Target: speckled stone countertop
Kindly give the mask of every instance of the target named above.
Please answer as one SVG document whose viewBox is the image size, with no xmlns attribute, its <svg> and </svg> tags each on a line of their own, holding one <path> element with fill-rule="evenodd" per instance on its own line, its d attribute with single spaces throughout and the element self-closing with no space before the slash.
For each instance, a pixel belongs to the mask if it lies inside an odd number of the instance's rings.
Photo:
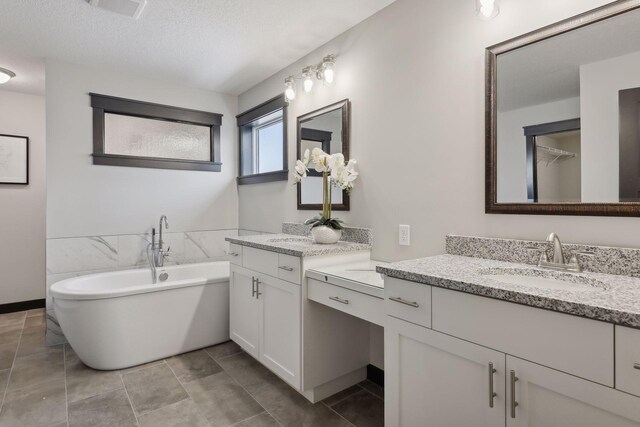
<svg viewBox="0 0 640 427">
<path fill-rule="evenodd" d="M 596 273 L 572 273 L 546 270 L 530 265 L 454 255 L 441 255 L 420 259 L 404 261 L 385 266 L 378 266 L 377 271 L 387 276 L 497 299 L 584 317 L 636 328 L 640 328 L 640 278 Z M 501 281 L 494 275 L 510 275 L 516 275 L 558 279 L 582 284 L 575 289 L 569 288 L 553 289 L 513 284 Z"/>
<path fill-rule="evenodd" d="M 235 244 L 271 251 L 288 255 L 301 257 L 336 254 L 370 250 L 371 246 L 367 244 L 356 243 L 340 241 L 335 244 L 317 244 L 310 238 L 287 234 L 270 234 L 268 235 L 261 235 L 241 237 L 227 237 L 226 240 Z"/>
</svg>

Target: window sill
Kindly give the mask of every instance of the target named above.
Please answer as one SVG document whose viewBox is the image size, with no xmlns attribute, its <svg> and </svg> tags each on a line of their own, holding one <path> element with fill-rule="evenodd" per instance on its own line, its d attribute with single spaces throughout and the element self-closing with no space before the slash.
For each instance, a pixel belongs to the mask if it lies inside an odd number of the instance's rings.
<svg viewBox="0 0 640 427">
<path fill-rule="evenodd" d="M 278 171 L 259 174 L 250 175 L 246 175 L 237 177 L 237 185 L 243 185 L 256 184 L 263 183 L 279 181 L 287 181 L 289 177 L 289 170 L 281 170 L 283 171 Z"/>
<path fill-rule="evenodd" d="M 189 160 L 168 159 L 130 156 L 107 154 L 94 154 L 92 156 L 94 165 L 120 166 L 131 167 L 165 169 L 187 170 L 200 171 L 221 172 L 222 163 L 218 162 L 212 162 Z"/>
</svg>

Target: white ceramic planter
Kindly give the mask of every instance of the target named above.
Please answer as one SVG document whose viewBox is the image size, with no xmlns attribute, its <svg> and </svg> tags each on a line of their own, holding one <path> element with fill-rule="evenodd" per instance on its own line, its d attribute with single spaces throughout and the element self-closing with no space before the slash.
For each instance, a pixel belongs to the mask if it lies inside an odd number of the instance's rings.
<svg viewBox="0 0 640 427">
<path fill-rule="evenodd" d="M 336 230 L 330 227 L 323 226 L 312 227 L 311 232 L 315 242 L 321 244 L 331 244 L 335 243 L 339 241 L 343 230 Z"/>
</svg>

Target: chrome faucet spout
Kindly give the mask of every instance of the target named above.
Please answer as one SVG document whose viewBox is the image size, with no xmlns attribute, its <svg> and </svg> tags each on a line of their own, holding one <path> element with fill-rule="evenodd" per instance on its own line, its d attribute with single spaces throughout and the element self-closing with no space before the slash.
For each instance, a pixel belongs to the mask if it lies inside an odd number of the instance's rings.
<svg viewBox="0 0 640 427">
<path fill-rule="evenodd" d="M 164 223 L 164 228 L 169 229 L 169 226 L 168 221 L 166 215 L 162 215 L 160 218 L 159 225 L 159 250 L 163 250 L 163 237 L 162 239 L 163 233 L 163 221 Z"/>
<path fill-rule="evenodd" d="M 562 246 L 561 242 L 558 236 L 555 232 L 551 232 L 547 238 L 547 242 L 551 242 L 553 245 L 553 263 L 560 264 L 565 264 L 565 260 Z"/>
</svg>

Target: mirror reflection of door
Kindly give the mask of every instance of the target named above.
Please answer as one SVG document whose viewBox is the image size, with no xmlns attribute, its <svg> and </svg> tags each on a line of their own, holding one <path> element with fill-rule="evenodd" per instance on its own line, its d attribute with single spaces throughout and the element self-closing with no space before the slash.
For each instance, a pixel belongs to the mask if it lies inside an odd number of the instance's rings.
<svg viewBox="0 0 640 427">
<path fill-rule="evenodd" d="M 620 128 L 619 135 L 620 152 L 619 165 L 619 196 L 621 202 L 640 202 L 640 88 L 632 88 L 619 91 L 619 103 L 620 119 L 619 124 Z"/>
<path fill-rule="evenodd" d="M 308 149 L 319 148 L 329 154 L 341 153 L 346 154 L 344 145 L 343 114 L 343 108 L 332 109 L 304 119 L 300 120 L 298 140 L 300 157 Z M 308 209 L 318 209 L 323 200 L 322 174 L 315 171 L 311 163 L 307 177 L 300 183 L 299 198 L 299 208 Z M 332 204 L 336 210 L 345 205 L 346 197 L 343 191 L 336 187 L 331 187 Z"/>
<path fill-rule="evenodd" d="M 581 154 L 580 131 L 580 119 L 575 119 L 523 127 L 526 139 L 527 185 L 528 202 L 533 203 L 579 203 L 581 199 Z"/>
</svg>

